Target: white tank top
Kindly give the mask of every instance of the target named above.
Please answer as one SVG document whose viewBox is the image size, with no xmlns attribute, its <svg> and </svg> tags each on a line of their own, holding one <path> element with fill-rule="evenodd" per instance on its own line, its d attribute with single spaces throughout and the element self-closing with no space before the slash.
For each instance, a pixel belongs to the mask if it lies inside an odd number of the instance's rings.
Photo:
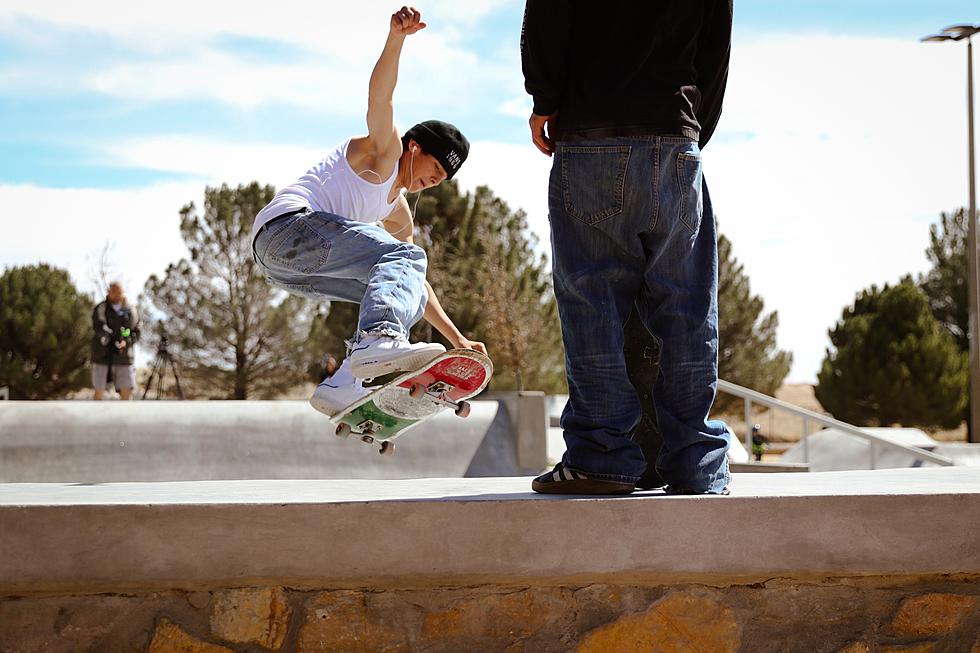
<svg viewBox="0 0 980 653">
<path fill-rule="evenodd" d="M 306 208 L 331 213 L 355 221 L 374 223 L 385 219 L 394 209 L 398 201 L 398 196 L 391 203 L 386 200 L 398 173 L 398 162 L 389 178 L 383 181 L 372 172 L 363 172 L 361 177 L 351 168 L 346 156 L 350 138 L 332 151 L 320 162 L 309 170 L 295 183 L 280 189 L 271 202 L 258 213 L 253 223 L 252 234 L 253 239 L 263 224 L 286 213 Z"/>
</svg>

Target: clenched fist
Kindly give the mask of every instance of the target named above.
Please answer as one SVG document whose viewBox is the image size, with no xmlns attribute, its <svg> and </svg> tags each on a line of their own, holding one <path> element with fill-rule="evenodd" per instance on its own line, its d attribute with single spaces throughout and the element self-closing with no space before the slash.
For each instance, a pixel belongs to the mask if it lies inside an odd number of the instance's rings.
<svg viewBox="0 0 980 653">
<path fill-rule="evenodd" d="M 426 23 L 422 22 L 420 11 L 413 7 L 403 6 L 400 10 L 394 13 L 391 18 L 390 25 L 390 30 L 391 34 L 399 36 L 407 36 L 413 34 L 426 27 Z"/>
</svg>

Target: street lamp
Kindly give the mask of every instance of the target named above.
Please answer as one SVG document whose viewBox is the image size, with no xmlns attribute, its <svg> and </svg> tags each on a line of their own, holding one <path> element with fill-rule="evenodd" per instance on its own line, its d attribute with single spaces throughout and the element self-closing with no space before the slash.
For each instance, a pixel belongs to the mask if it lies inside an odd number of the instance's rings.
<svg viewBox="0 0 980 653">
<path fill-rule="evenodd" d="M 975 183 L 973 74 L 972 36 L 980 32 L 980 25 L 964 25 L 947 26 L 940 33 L 924 37 L 920 40 L 924 42 L 938 42 L 967 40 L 967 87 L 968 109 L 968 165 L 969 201 L 968 250 L 967 254 L 968 266 L 968 321 L 970 389 L 969 428 L 968 441 L 973 442 L 980 442 L 980 376 L 980 346 L 978 346 L 978 317 L 980 311 L 978 307 L 977 258 L 977 225 Z"/>
</svg>

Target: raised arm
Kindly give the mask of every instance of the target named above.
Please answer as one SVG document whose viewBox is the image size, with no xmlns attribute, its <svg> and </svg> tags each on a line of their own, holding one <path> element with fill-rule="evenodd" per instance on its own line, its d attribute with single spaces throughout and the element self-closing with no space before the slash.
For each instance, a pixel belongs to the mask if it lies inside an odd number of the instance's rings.
<svg viewBox="0 0 980 653">
<path fill-rule="evenodd" d="M 389 34 L 382 52 L 371 75 L 369 86 L 367 122 L 370 143 L 377 154 L 393 153 L 397 157 L 400 153 L 400 141 L 394 125 L 393 94 L 397 82 L 400 57 L 405 37 L 425 28 L 426 24 L 421 19 L 421 13 L 413 7 L 404 6 L 391 16 Z"/>
</svg>

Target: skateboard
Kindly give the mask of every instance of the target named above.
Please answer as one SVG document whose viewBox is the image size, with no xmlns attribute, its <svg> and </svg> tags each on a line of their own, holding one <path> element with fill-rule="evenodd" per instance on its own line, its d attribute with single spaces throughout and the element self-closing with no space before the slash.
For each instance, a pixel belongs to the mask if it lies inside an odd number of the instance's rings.
<svg viewBox="0 0 980 653">
<path fill-rule="evenodd" d="M 454 349 L 441 354 L 419 369 L 407 372 L 376 388 L 332 418 L 336 425 L 335 434 L 345 438 L 354 435 L 367 444 L 379 444 L 379 453 L 393 456 L 395 448 L 393 440 L 408 428 L 447 409 L 453 409 L 458 416 L 465 417 L 470 414 L 470 404 L 465 400 L 476 395 L 486 387 L 493 373 L 492 361 L 486 356 L 471 349 Z"/>
</svg>

